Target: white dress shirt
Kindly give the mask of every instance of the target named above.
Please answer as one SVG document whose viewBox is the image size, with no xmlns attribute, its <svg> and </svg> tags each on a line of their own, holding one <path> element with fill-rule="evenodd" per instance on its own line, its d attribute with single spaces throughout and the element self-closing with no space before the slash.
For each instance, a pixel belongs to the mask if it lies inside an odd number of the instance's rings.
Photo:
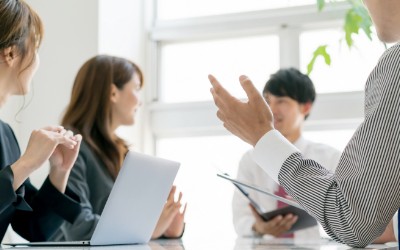
<svg viewBox="0 0 400 250">
<path fill-rule="evenodd" d="M 243 155 L 239 165 L 237 179 L 250 184 L 261 187 L 270 192 L 276 192 L 280 186 L 261 168 L 253 161 L 251 154 L 252 154 L 252 149 Z M 334 171 L 339 161 L 341 155 L 340 151 L 324 144 L 316 143 L 309 141 L 302 137 L 300 137 L 294 144 L 303 154 L 307 158 L 312 159 L 326 166 L 329 170 Z M 233 220 L 236 232 L 240 236 L 254 236 L 252 229 L 252 225 L 256 222 L 252 214 L 248 205 L 248 200 L 237 189 L 235 191 L 232 203 L 233 211 Z M 251 190 L 247 190 L 252 198 L 264 208 L 268 211 L 276 210 L 278 201 L 261 193 Z M 319 225 L 311 228 L 306 229 L 295 232 L 295 238 L 300 239 L 320 238 Z M 269 162 L 267 158 L 265 162 Z"/>
<path fill-rule="evenodd" d="M 336 170 L 333 174 L 318 163 L 311 160 L 306 160 L 297 149 L 284 138 L 278 131 L 274 130 L 267 133 L 258 141 L 253 152 L 253 160 L 276 181 L 280 183 L 291 196 L 319 221 L 327 233 L 335 240 L 353 247 L 361 248 L 366 246 L 372 242 L 384 232 L 387 226 L 400 207 L 400 79 L 400 42 L 385 51 L 376 66 L 368 77 L 365 88 L 364 119 L 348 143 L 342 154 Z M 398 218 L 394 217 L 394 231 L 397 232 Z"/>
</svg>

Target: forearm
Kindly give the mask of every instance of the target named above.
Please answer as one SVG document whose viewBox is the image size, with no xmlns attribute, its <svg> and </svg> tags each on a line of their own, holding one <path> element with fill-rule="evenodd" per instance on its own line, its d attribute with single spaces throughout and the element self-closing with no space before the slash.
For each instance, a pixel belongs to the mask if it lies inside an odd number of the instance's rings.
<svg viewBox="0 0 400 250">
<path fill-rule="evenodd" d="M 386 229 L 383 234 L 376 239 L 375 239 L 373 243 L 378 244 L 380 244 L 390 242 L 396 242 L 396 238 L 394 232 L 393 223 L 393 219 L 388 225 L 386 228 Z"/>
<path fill-rule="evenodd" d="M 385 195 L 386 191 L 371 193 L 371 187 L 370 182 L 365 182 L 365 178 L 357 176 L 353 177 L 343 177 L 341 174 L 335 175 L 328 172 L 317 163 L 310 160 L 303 160 L 299 154 L 295 154 L 289 158 L 282 168 L 279 177 L 281 183 L 292 197 L 296 200 L 311 214 L 319 221 L 329 236 L 338 241 L 354 247 L 364 247 L 371 243 L 376 238 L 381 235 L 396 209 L 393 205 L 389 205 L 393 200 Z M 383 202 L 373 202 L 380 199 Z"/>
<path fill-rule="evenodd" d="M 39 191 L 28 181 L 24 183 L 25 199 L 20 201 L 19 209 L 17 209 L 12 221 L 13 229 L 25 238 L 31 241 L 44 241 L 49 239 L 59 228 L 64 221 L 67 221 L 72 224 L 81 212 L 81 206 L 78 197 L 67 188 L 66 194 L 60 193 L 51 183 L 49 179 L 46 179 Z M 26 201 L 33 210 L 28 211 L 23 207 Z"/>
<path fill-rule="evenodd" d="M 68 181 L 68 178 L 70 174 L 70 171 L 65 171 L 57 169 L 53 167 L 50 168 L 49 178 L 54 187 L 60 192 L 63 193 L 65 192 Z"/>
<path fill-rule="evenodd" d="M 28 161 L 21 157 L 21 158 L 11 165 L 11 169 L 13 174 L 13 188 L 15 192 L 21 185 L 22 185 L 32 172 L 36 170 L 39 167 L 33 165 Z"/>
</svg>

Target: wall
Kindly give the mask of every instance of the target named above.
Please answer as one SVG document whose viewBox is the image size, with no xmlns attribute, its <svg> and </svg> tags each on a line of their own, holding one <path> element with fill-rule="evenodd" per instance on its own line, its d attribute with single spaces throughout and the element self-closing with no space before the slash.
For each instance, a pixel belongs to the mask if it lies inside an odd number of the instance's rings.
<svg viewBox="0 0 400 250">
<path fill-rule="evenodd" d="M 11 125 L 15 131 L 22 151 L 25 150 L 31 131 L 47 125 L 59 124 L 62 113 L 69 100 L 74 78 L 80 66 L 89 58 L 99 53 L 111 54 L 125 57 L 135 61 L 140 65 L 144 65 L 144 56 L 143 41 L 144 35 L 142 26 L 142 0 L 99 0 L 71 0 L 67 1 L 55 0 L 26 0 L 38 12 L 44 22 L 45 30 L 45 37 L 39 51 L 41 65 L 33 81 L 32 91 L 26 97 L 12 97 L 0 112 L 0 117 Z M 139 150 L 142 143 L 140 139 L 140 124 L 134 127 L 121 128 L 118 133 L 126 139 Z M 36 186 L 40 186 L 49 171 L 47 165 L 32 174 L 31 179 Z M 18 113 L 24 103 L 28 106 Z"/>
</svg>

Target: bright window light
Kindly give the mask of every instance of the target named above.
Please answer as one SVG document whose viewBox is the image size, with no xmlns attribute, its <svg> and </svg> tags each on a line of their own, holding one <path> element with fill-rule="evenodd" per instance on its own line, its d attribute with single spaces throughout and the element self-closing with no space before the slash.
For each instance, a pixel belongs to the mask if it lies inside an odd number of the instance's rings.
<svg viewBox="0 0 400 250">
<path fill-rule="evenodd" d="M 239 76 L 244 74 L 250 77 L 259 90 L 261 90 L 269 76 L 277 70 L 279 66 L 279 40 L 277 36 L 256 36 L 251 37 L 184 43 L 165 44 L 161 49 L 161 90 L 160 97 L 162 102 L 186 102 L 211 100 L 211 95 L 209 91 L 211 85 L 208 81 L 207 74 L 212 74 L 220 80 L 223 84 L 234 96 L 241 97 L 246 96 L 238 81 Z"/>
<path fill-rule="evenodd" d="M 193 0 L 157 0 L 158 12 L 158 18 L 163 20 L 172 19 L 176 19 L 223 14 L 236 13 L 251 11 L 271 9 L 305 5 L 315 4 L 317 0 L 244 0 Z"/>
<path fill-rule="evenodd" d="M 217 235 L 222 239 L 235 239 L 236 237 L 232 221 L 232 214 L 231 201 L 233 196 L 234 186 L 230 183 L 216 176 L 217 172 L 217 168 L 234 176 L 236 175 L 239 160 L 246 151 L 250 149 L 250 146 L 234 136 L 210 136 L 206 137 L 192 137 L 163 139 L 157 140 L 157 156 L 175 160 L 181 162 L 181 166 L 175 183 L 179 189 L 183 192 L 184 198 L 188 205 L 187 212 L 185 220 L 186 224 L 184 239 L 189 241 L 198 239 L 205 235 Z"/>
<path fill-rule="evenodd" d="M 330 52 L 332 64 L 329 66 L 325 64 L 322 57 L 317 59 L 312 72 L 310 76 L 316 87 L 317 93 L 347 92 L 345 91 L 363 91 L 367 78 L 370 73 L 385 49 L 384 44 L 378 41 L 376 37 L 371 42 L 364 34 L 354 37 L 356 47 L 349 50 L 345 42 L 340 40 L 343 36 L 342 31 L 339 29 L 333 29 L 317 30 L 305 32 L 300 35 L 300 66 L 303 72 L 307 72 L 307 66 L 311 59 L 314 51 L 319 45 L 328 45 L 327 51 Z"/>
</svg>

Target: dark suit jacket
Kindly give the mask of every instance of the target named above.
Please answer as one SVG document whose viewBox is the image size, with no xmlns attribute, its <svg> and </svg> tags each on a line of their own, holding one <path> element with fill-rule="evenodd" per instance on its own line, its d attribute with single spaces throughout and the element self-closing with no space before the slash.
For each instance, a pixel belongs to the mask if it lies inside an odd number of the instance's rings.
<svg viewBox="0 0 400 250">
<path fill-rule="evenodd" d="M 51 183 L 47 177 L 39 191 L 30 183 L 29 179 L 25 181 L 17 191 L 14 191 L 12 186 L 13 180 L 13 173 L 10 167 L 20 156 L 20 150 L 17 141 L 13 132 L 9 125 L 0 120 L 0 243 L 3 238 L 8 226 L 10 223 L 16 232 L 29 241 L 46 241 L 59 228 L 64 220 L 66 220 L 72 223 L 81 211 L 81 207 L 79 203 L 79 197 L 67 188 L 66 194 L 60 193 Z"/>
</svg>

